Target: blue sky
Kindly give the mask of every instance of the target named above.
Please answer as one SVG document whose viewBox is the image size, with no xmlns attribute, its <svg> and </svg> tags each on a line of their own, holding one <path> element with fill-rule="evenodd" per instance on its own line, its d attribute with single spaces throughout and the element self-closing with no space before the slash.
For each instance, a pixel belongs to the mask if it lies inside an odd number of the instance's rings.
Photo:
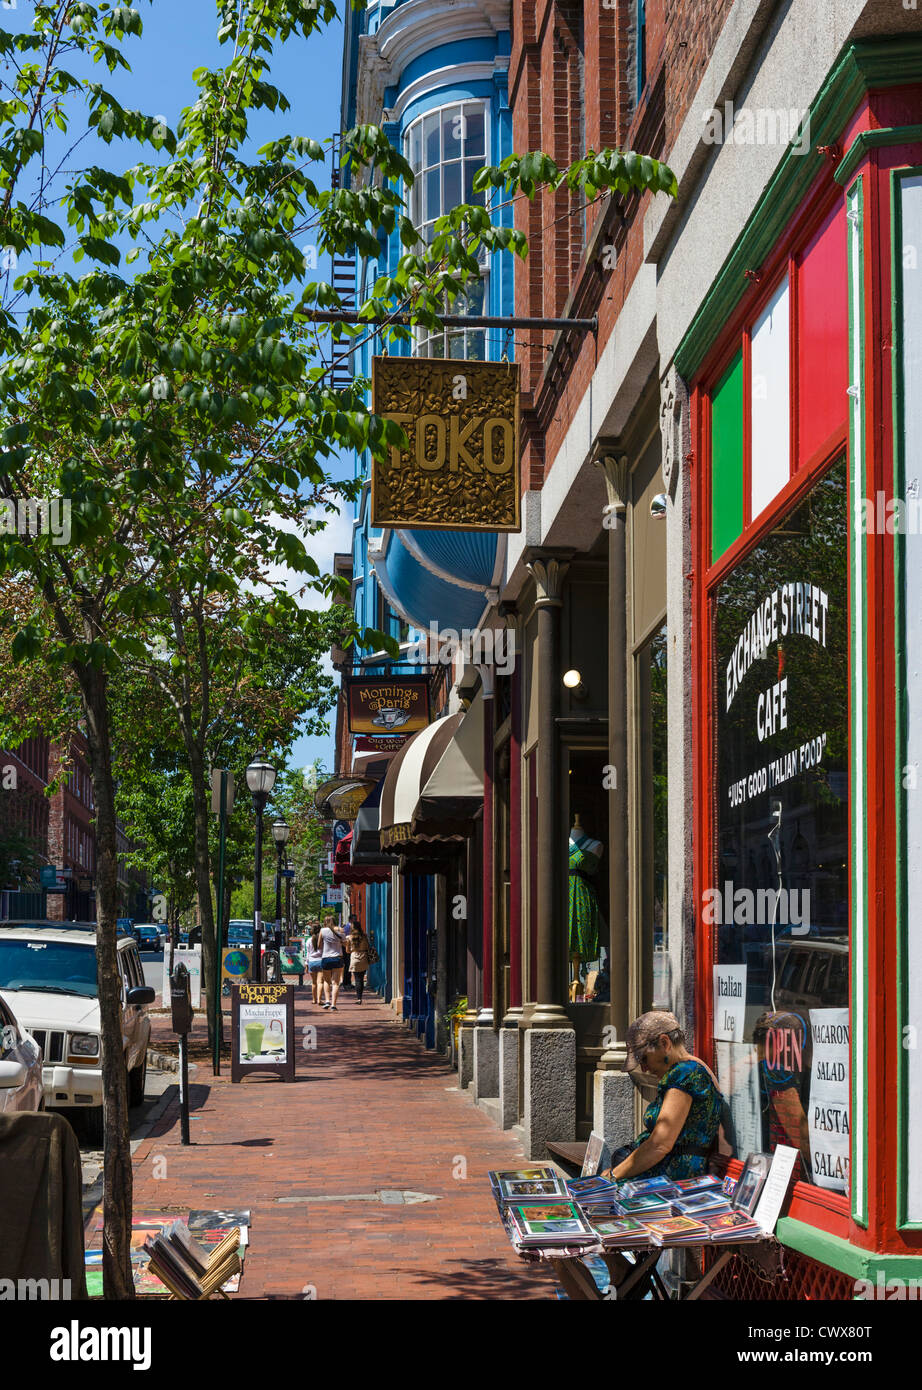
<svg viewBox="0 0 922 1390">
<path fill-rule="evenodd" d="M 126 40 L 122 50 L 133 68 L 130 75 L 117 70 L 111 75 L 102 64 L 92 71 L 94 76 L 126 106 L 164 117 L 174 131 L 181 108 L 195 99 L 196 90 L 191 73 L 200 66 L 222 67 L 231 56 L 232 47 L 216 43 L 216 8 L 212 0 L 133 0 L 144 25 L 143 37 Z M 339 129 L 343 27 L 340 20 L 308 39 L 291 40 L 276 51 L 267 79 L 284 92 L 291 104 L 288 113 L 257 112 L 251 123 L 255 148 L 287 132 L 309 136 L 323 143 Z M 138 148 L 115 140 L 109 147 L 93 138 L 83 141 L 73 159 L 73 167 L 94 163 L 123 170 L 138 157 Z M 316 557 L 322 568 L 329 569 L 334 551 L 351 551 L 351 507 L 348 515 L 331 524 L 317 540 Z M 319 756 L 325 768 L 332 768 L 333 750 L 332 736 L 300 738 L 292 754 L 292 766 L 304 766 Z M 18 31 L 30 27 L 31 0 L 19 0 L 8 10 L 4 0 L 0 8 L 0 28 Z M 322 172 L 318 164 L 314 177 L 319 186 L 328 186 L 329 161 Z M 321 259 L 316 273 L 321 279 L 329 277 L 329 261 Z M 342 461 L 341 476 L 353 476 L 350 462 Z M 75 270 L 84 274 L 91 264 L 83 262 Z"/>
</svg>

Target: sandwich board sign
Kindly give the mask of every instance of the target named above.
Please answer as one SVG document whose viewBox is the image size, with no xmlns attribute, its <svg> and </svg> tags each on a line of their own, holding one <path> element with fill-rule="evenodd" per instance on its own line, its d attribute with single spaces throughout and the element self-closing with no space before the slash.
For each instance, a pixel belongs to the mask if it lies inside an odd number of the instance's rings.
<svg viewBox="0 0 922 1390">
<path fill-rule="evenodd" d="M 254 1074 L 276 1074 L 284 1081 L 295 1081 L 294 985 L 245 982 L 234 986 L 232 996 L 232 1084 Z"/>
</svg>

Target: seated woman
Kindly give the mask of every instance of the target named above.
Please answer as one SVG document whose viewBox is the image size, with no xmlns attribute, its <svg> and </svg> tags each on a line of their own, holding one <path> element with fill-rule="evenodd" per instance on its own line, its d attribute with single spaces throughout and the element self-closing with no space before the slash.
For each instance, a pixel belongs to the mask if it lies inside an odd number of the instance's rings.
<svg viewBox="0 0 922 1390">
<path fill-rule="evenodd" d="M 616 1152 L 610 1175 L 616 1180 L 658 1176 L 673 1178 L 696 1176 L 706 1171 L 709 1157 L 716 1150 L 723 1100 L 711 1069 L 685 1049 L 685 1037 L 673 1013 L 652 1010 L 630 1024 L 627 1035 L 627 1069 L 636 1083 L 642 1070 L 659 1079 L 657 1098 L 647 1106 L 644 1118 L 645 1131 L 632 1144 Z"/>
<path fill-rule="evenodd" d="M 615 1151 L 613 1165 L 606 1175 L 618 1180 L 658 1176 L 676 1178 L 697 1176 L 707 1170 L 709 1156 L 717 1149 L 723 1099 L 710 1068 L 686 1051 L 684 1035 L 673 1013 L 652 1011 L 640 1016 L 629 1026 L 627 1034 L 627 1070 L 637 1085 L 642 1071 L 659 1078 L 657 1098 L 647 1106 L 644 1118 L 645 1132 L 631 1144 Z M 605 1257 L 614 1286 L 620 1286 L 634 1268 L 618 1251 L 608 1251 Z M 650 1287 L 649 1276 L 630 1290 L 629 1298 L 642 1298 Z"/>
</svg>

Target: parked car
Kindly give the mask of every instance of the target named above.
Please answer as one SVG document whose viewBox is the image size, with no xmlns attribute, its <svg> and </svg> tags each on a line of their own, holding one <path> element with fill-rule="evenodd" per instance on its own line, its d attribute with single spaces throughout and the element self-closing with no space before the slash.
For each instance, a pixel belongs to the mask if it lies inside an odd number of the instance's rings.
<svg viewBox="0 0 922 1390">
<path fill-rule="evenodd" d="M 254 937 L 254 927 L 251 921 L 231 920 L 228 925 L 227 945 L 252 945 Z"/>
<path fill-rule="evenodd" d="M 0 997 L 15 1014 L 43 1052 L 43 1076 L 46 1106 L 56 1109 L 88 1111 L 91 1139 L 101 1141 L 103 1124 L 100 1009 L 98 997 L 95 924 L 42 921 L 16 921 L 0 924 Z M 139 1105 L 144 1099 L 150 1026 L 145 1007 L 154 1001 L 155 991 L 145 984 L 136 941 L 127 933 L 118 936 L 116 944 L 121 986 L 123 1055 L 127 1074 L 129 1105 Z"/>
<path fill-rule="evenodd" d="M 832 1007 L 846 1007 L 849 999 L 849 955 L 848 938 L 841 937 L 818 940 L 804 940 L 788 948 L 780 964 L 775 995 L 776 1006 L 781 1009 Z"/>
<path fill-rule="evenodd" d="M 19 1111 L 36 1111 L 44 1109 L 43 1061 L 40 1047 L 28 1031 L 21 1026 L 11 1007 L 0 997 L 0 1113 Z"/>
<path fill-rule="evenodd" d="M 157 952 L 162 949 L 163 941 L 159 927 L 155 924 L 140 924 L 135 927 L 136 939 L 139 951 L 152 951 Z"/>
</svg>

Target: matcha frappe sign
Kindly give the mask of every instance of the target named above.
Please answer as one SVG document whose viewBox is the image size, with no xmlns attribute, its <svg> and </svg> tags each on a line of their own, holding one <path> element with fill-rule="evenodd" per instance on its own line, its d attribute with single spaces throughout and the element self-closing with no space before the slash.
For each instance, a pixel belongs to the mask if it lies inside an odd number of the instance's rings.
<svg viewBox="0 0 922 1390">
<path fill-rule="evenodd" d="M 282 984 L 243 983 L 233 989 L 232 1040 L 232 1081 L 236 1082 L 253 1073 L 278 1075 L 282 1080 L 294 1080 L 293 1028 L 294 1024 L 294 986 Z"/>
</svg>

